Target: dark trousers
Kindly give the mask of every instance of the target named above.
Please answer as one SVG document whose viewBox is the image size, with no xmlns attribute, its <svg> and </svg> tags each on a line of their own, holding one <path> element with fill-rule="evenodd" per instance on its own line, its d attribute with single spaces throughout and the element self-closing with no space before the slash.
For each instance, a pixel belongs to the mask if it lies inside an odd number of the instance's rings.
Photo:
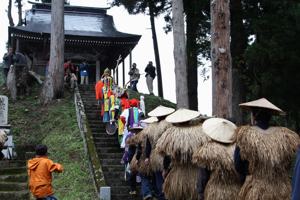
<svg viewBox="0 0 300 200">
<path fill-rule="evenodd" d="M 152 195 L 152 189 L 151 178 L 152 177 L 141 174 L 141 190 L 143 198 L 149 195 L 153 196 Z"/>
<path fill-rule="evenodd" d="M 130 191 L 136 191 L 136 184 L 137 186 L 136 180 L 137 172 L 131 172 L 129 179 Z"/>
<path fill-rule="evenodd" d="M 137 89 L 137 85 L 138 81 L 131 81 L 130 86 L 131 89 L 137 92 L 138 90 Z"/>
<path fill-rule="evenodd" d="M 157 196 L 158 200 L 165 200 L 164 194 L 162 190 L 163 185 L 164 181 L 163 176 L 162 178 L 162 173 L 163 172 L 159 171 L 154 173 L 155 177 L 155 181 L 157 192 Z"/>
</svg>

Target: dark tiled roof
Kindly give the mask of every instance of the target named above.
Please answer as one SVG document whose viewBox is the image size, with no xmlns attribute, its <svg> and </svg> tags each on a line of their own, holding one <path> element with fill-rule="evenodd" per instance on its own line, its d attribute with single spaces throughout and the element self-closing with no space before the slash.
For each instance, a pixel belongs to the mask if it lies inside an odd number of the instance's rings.
<svg viewBox="0 0 300 200">
<path fill-rule="evenodd" d="M 78 6 L 65 6 L 65 33 L 66 37 L 70 36 L 91 37 L 100 39 L 101 38 L 122 40 L 122 38 L 126 40 L 134 41 L 138 42 L 140 35 L 129 34 L 120 32 L 116 30 L 113 20 L 112 16 L 106 14 L 107 9 L 103 8 L 80 7 Z M 46 34 L 51 34 L 51 6 L 47 4 L 34 4 L 31 10 L 27 11 L 26 16 L 26 26 L 9 27 L 14 33 L 14 30 L 18 32 L 24 32 Z"/>
</svg>

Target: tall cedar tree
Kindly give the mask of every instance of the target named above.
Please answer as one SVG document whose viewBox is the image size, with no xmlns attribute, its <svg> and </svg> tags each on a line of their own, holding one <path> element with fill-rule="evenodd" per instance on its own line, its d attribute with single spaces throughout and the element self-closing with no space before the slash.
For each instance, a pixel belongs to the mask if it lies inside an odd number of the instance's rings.
<svg viewBox="0 0 300 200">
<path fill-rule="evenodd" d="M 44 82 L 44 83 L 41 95 L 41 100 L 44 105 L 55 99 L 63 97 L 64 91 L 64 70 L 63 66 L 64 58 L 64 2 L 60 0 L 53 0 L 51 7 L 51 32 L 50 51 L 50 55 L 49 72 Z"/>
<path fill-rule="evenodd" d="M 113 6 L 117 6 L 124 5 L 124 6 L 128 11 L 131 14 L 145 13 L 149 15 L 151 24 L 153 42 L 154 50 L 156 65 L 157 72 L 158 90 L 158 95 L 163 98 L 163 89 L 162 78 L 160 62 L 158 46 L 157 38 L 155 29 L 155 25 L 154 18 L 164 12 L 169 8 L 170 8 L 170 4 L 169 0 L 114 0 L 112 3 Z"/>
</svg>

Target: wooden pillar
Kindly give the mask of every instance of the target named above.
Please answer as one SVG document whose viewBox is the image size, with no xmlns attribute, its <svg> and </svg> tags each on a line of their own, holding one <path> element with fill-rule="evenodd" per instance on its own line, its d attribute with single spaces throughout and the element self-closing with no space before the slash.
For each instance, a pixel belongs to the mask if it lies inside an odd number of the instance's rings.
<svg viewBox="0 0 300 200">
<path fill-rule="evenodd" d="M 131 69 L 132 63 L 132 52 L 130 50 L 129 59 L 129 71 Z"/>
<path fill-rule="evenodd" d="M 20 51 L 20 43 L 19 39 L 16 39 L 16 46 L 15 51 L 18 52 Z"/>
<path fill-rule="evenodd" d="M 101 70 L 100 65 L 100 61 L 98 58 L 96 61 L 96 81 L 97 83 L 100 79 L 100 72 Z"/>
<path fill-rule="evenodd" d="M 118 79 L 119 81 L 119 74 L 118 76 L 119 72 L 118 67 L 117 65 L 116 72 L 116 82 L 117 86 L 119 83 Z"/>
<path fill-rule="evenodd" d="M 125 63 L 123 59 L 122 64 L 122 72 L 123 84 L 123 88 L 125 85 Z"/>
</svg>

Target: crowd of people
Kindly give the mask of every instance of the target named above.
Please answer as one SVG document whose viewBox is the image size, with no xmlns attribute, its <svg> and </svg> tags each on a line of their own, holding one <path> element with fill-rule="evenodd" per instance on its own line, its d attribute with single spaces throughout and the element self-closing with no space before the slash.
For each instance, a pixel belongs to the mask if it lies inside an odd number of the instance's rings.
<svg viewBox="0 0 300 200">
<path fill-rule="evenodd" d="M 297 159 L 295 167 L 295 174 L 293 180 L 293 191 L 289 172 L 298 146 L 300 142 L 299 137 L 296 133 L 284 127 L 271 126 L 270 122 L 272 115 L 281 115 L 283 111 L 264 98 L 241 104 L 240 108 L 249 110 L 251 114 L 251 124 L 239 127 L 227 119 L 211 117 L 203 117 L 199 112 L 185 109 L 175 110 L 171 108 L 160 106 L 149 112 L 146 119 L 141 113 L 137 104 L 132 104 L 130 114 L 121 116 L 121 120 L 127 128 L 127 133 L 123 135 L 121 148 L 124 148 L 124 155 L 122 161 L 125 167 L 125 174 L 131 189 L 130 194 L 137 195 L 136 180 L 141 180 L 141 194 L 143 199 L 151 199 L 155 197 L 160 200 L 167 199 L 177 200 L 188 199 L 202 200 L 233 199 L 248 200 L 259 199 L 274 200 L 291 199 L 293 194 L 293 200 L 297 199 L 299 189 L 296 188 L 300 181 L 299 173 L 300 169 L 299 159 L 300 155 Z M 135 118 L 135 108 L 139 117 Z"/>
</svg>

